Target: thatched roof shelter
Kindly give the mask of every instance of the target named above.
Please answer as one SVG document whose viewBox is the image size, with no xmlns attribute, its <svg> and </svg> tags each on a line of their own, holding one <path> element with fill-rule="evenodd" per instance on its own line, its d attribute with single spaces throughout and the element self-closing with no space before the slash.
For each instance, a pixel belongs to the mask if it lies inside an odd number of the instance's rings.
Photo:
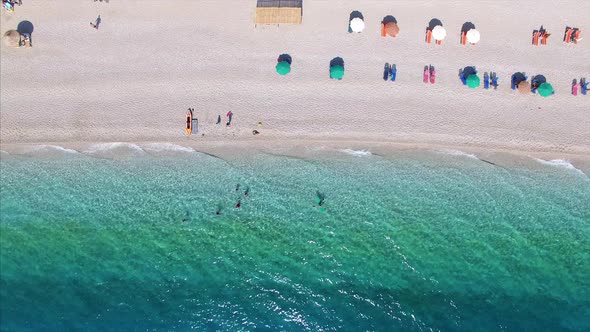
<svg viewBox="0 0 590 332">
<path fill-rule="evenodd" d="M 303 0 L 257 0 L 255 23 L 258 24 L 300 24 L 302 19 L 303 11 Z"/>
</svg>

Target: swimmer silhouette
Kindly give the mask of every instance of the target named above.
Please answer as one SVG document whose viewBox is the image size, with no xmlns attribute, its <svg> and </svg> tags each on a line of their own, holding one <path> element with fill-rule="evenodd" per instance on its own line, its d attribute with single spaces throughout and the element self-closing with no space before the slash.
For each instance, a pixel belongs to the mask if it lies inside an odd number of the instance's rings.
<svg viewBox="0 0 590 332">
<path fill-rule="evenodd" d="M 235 192 L 236 191 L 237 192 L 238 190 L 239 192 L 240 186 L 239 182 L 236 186 Z"/>
<path fill-rule="evenodd" d="M 247 197 L 248 197 L 249 193 L 249 187 L 247 187 L 244 193 L 244 196 Z"/>
<path fill-rule="evenodd" d="M 325 197 L 326 196 L 318 191 L 316 191 L 316 203 L 321 207 L 324 203 Z"/>
<path fill-rule="evenodd" d="M 238 199 L 238 201 L 235 207 L 238 208 L 242 207 L 241 206 L 241 199 Z"/>
</svg>

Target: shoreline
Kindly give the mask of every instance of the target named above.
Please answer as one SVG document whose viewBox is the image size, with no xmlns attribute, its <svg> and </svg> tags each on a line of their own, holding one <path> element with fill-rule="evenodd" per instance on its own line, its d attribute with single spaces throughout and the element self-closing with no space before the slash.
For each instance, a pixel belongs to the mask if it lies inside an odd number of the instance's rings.
<svg viewBox="0 0 590 332">
<path fill-rule="evenodd" d="M 346 152 L 352 156 L 371 156 L 394 157 L 399 156 L 411 158 L 421 158 L 426 155 L 429 159 L 438 154 L 448 157 L 452 156 L 473 158 L 497 166 L 513 166 L 538 167 L 542 165 L 541 161 L 547 162 L 558 161 L 568 162 L 586 174 L 590 174 L 590 155 L 585 153 L 580 154 L 493 148 L 460 145 L 364 141 L 340 140 L 297 140 L 271 139 L 267 138 L 263 140 L 238 140 L 178 141 L 164 142 L 160 141 L 100 142 L 49 142 L 27 143 L 0 143 L 0 151 L 17 156 L 23 156 L 38 155 L 39 150 L 47 147 L 54 152 L 76 152 L 90 156 L 98 150 L 116 150 L 113 155 L 129 153 L 129 150 L 136 150 L 140 152 L 171 153 L 193 152 L 202 153 L 229 160 L 237 158 L 259 154 L 276 155 L 298 158 L 311 158 L 337 156 L 344 156 Z M 48 153 L 54 158 L 56 154 Z M 118 159 L 109 157 L 106 159 Z"/>
</svg>

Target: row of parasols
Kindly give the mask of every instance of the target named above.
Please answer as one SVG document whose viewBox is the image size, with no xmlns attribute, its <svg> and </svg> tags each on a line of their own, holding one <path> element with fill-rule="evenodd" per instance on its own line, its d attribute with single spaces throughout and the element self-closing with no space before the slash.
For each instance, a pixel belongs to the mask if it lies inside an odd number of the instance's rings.
<svg viewBox="0 0 590 332">
<path fill-rule="evenodd" d="M 522 93 L 537 93 L 544 97 L 554 94 L 554 90 L 551 84 L 547 82 L 546 78 L 542 75 L 537 75 L 533 76 L 529 84 L 528 79 L 525 73 L 517 72 L 512 75 L 511 82 L 511 88 Z M 473 66 L 469 66 L 460 70 L 459 76 L 463 84 L 471 88 L 476 88 L 480 86 L 481 82 L 477 69 Z M 329 74 L 331 79 L 342 80 L 345 71 L 343 58 L 335 57 L 330 62 Z M 291 71 L 292 57 L 287 54 L 280 54 L 277 60 L 276 70 L 279 75 L 286 75 Z M 495 89 L 498 85 L 498 78 L 493 71 L 490 76 L 486 71 L 483 78 L 486 90 L 491 85 Z"/>
<path fill-rule="evenodd" d="M 330 78 L 340 80 L 344 77 L 344 62 L 343 58 L 339 57 L 334 57 L 330 62 L 330 68 L 329 72 L 330 74 Z M 291 72 L 292 57 L 288 54 L 280 54 L 277 60 L 277 63 L 275 67 L 276 70 L 279 75 L 286 75 Z"/>
<path fill-rule="evenodd" d="M 439 19 L 433 18 L 429 23 L 426 29 L 426 42 L 430 43 L 434 40 L 435 43 L 440 45 L 447 35 L 447 32 L 442 23 Z M 480 39 L 480 33 L 472 22 L 465 22 L 461 29 L 461 44 L 476 44 Z M 386 15 L 381 22 L 381 37 L 387 37 L 385 36 L 396 37 L 400 31 L 397 20 L 393 15 Z M 354 11 L 350 13 L 349 19 L 348 32 L 351 33 L 359 33 L 365 30 L 365 26 L 364 17 L 362 13 L 358 11 Z"/>
</svg>

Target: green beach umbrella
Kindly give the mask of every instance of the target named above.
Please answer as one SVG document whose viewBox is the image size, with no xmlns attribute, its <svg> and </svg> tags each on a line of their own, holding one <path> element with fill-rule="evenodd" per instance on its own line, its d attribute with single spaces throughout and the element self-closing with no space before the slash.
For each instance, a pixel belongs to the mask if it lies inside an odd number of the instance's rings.
<svg viewBox="0 0 590 332">
<path fill-rule="evenodd" d="M 284 61 L 277 63 L 276 68 L 277 73 L 281 75 L 285 75 L 289 73 L 290 71 L 290 65 L 287 61 Z"/>
<path fill-rule="evenodd" d="M 343 67 L 339 65 L 335 65 L 330 68 L 330 77 L 334 79 L 342 79 L 342 78 L 344 74 L 344 67 Z"/>
<path fill-rule="evenodd" d="M 538 88 L 538 94 L 544 97 L 550 96 L 554 92 L 553 88 L 551 84 L 544 82 L 546 83 L 542 83 Z"/>
<path fill-rule="evenodd" d="M 477 88 L 480 84 L 480 78 L 476 75 L 474 74 L 472 74 L 468 76 L 466 82 L 468 87 L 471 88 Z"/>
</svg>

